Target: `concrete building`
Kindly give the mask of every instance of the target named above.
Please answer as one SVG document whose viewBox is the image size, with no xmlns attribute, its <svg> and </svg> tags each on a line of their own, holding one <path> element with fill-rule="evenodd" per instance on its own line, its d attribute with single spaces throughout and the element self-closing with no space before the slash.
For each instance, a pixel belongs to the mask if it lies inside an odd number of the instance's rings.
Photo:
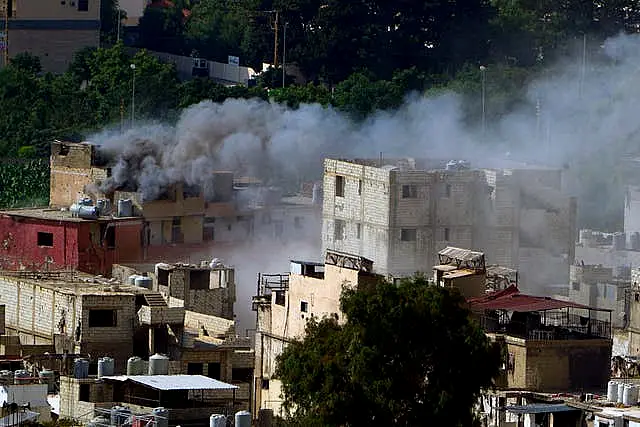
<svg viewBox="0 0 640 427">
<path fill-rule="evenodd" d="M 94 274 L 110 275 L 113 263 L 124 262 L 135 262 L 142 258 L 141 236 L 142 218 L 121 218 L 103 215 L 90 219 L 79 218 L 68 210 L 41 208 L 0 211 L 0 268 L 11 270 L 40 270 L 44 271 L 72 269 Z"/>
<path fill-rule="evenodd" d="M 566 301 L 555 300 L 548 297 L 538 297 L 521 294 L 514 286 L 502 291 L 468 300 L 469 306 L 492 341 L 500 343 L 503 349 L 503 363 L 500 376 L 496 381 L 496 386 L 500 389 L 542 392 L 566 392 L 599 391 L 605 389 L 610 374 L 612 343 L 611 320 L 603 321 L 595 319 L 591 314 L 598 309 Z"/>
<path fill-rule="evenodd" d="M 384 162 L 355 160 L 350 162 L 326 158 L 324 167 L 323 238 L 323 248 L 358 254 L 373 260 L 378 273 L 395 277 L 411 275 L 418 271 L 427 272 L 435 265 L 438 251 L 450 245 L 484 251 L 491 263 L 518 270 L 523 286 L 537 290 L 542 285 L 567 282 L 569 265 L 573 263 L 576 204 L 574 199 L 561 195 L 561 171 L 524 169 L 518 170 L 472 170 L 466 167 L 419 169 L 414 159 Z"/>
<path fill-rule="evenodd" d="M 253 307 L 257 314 L 255 349 L 256 353 L 253 409 L 272 410 L 274 414 L 280 415 L 282 402 L 280 381 L 273 378 L 277 357 L 291 339 L 303 337 L 307 320 L 312 317 L 320 319 L 324 317 L 334 317 L 339 321 L 343 320 L 339 305 L 339 300 L 343 286 L 357 287 L 380 278 L 372 272 L 373 264 L 370 260 L 333 251 L 327 251 L 324 264 L 292 261 L 289 274 L 261 275 L 259 279 L 257 294 L 253 299 Z"/>
<path fill-rule="evenodd" d="M 23 0 L 4 0 L 8 6 L 8 53 L 12 57 L 19 53 L 28 52 L 39 57 L 44 71 L 48 72 L 61 73 L 66 71 L 76 52 L 86 47 L 98 47 L 100 40 L 100 0 L 85 0 L 50 2 Z M 4 28 L 4 19 L 1 24 Z"/>
<path fill-rule="evenodd" d="M 465 298 L 477 297 L 485 294 L 487 287 L 487 279 L 484 254 L 480 252 L 475 252 L 459 248 L 447 247 L 438 253 L 439 261 L 438 265 L 434 266 L 434 283 L 438 286 L 458 289 Z"/>
</svg>

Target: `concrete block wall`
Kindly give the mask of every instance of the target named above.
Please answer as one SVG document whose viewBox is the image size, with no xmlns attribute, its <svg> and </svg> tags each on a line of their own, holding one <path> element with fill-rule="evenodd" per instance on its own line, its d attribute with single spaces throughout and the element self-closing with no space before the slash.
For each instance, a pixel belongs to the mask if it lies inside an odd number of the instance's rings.
<svg viewBox="0 0 640 427">
<path fill-rule="evenodd" d="M 184 327 L 190 329 L 200 331 L 203 326 L 206 329 L 210 336 L 225 335 L 236 332 L 234 327 L 235 321 L 231 320 L 186 310 L 185 313 L 185 320 Z"/>
</svg>

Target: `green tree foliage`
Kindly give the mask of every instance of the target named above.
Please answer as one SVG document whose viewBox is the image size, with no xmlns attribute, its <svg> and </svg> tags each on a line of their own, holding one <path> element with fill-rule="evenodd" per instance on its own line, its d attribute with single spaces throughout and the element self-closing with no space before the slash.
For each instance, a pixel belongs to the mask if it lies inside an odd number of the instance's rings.
<svg viewBox="0 0 640 427">
<path fill-rule="evenodd" d="M 429 285 L 425 279 L 418 277 L 395 286 L 384 281 L 355 290 L 344 289 L 340 304 L 347 321 L 341 325 L 334 319 L 313 320 L 307 325 L 305 338 L 289 344 L 278 359 L 276 375 L 283 383 L 285 406 L 302 425 L 423 425 L 425 420 L 434 425 L 471 426 L 474 417 L 472 409 L 481 389 L 491 386 L 499 368 L 500 349 L 491 343 L 463 306 L 465 300 L 456 292 Z"/>
<path fill-rule="evenodd" d="M 0 206 L 7 208 L 25 207 L 34 206 L 41 206 L 47 203 L 49 195 L 49 170 L 48 159 L 33 159 L 22 161 L 12 161 L 6 158 L 0 165 Z"/>
<path fill-rule="evenodd" d="M 168 52 L 177 54 L 181 54 L 185 53 L 185 45 L 184 41 L 185 26 L 187 18 L 183 12 L 188 9 L 188 3 L 184 0 L 177 0 L 174 2 L 170 2 L 162 1 L 154 1 L 146 8 L 144 13 L 139 22 L 140 43 L 143 47 L 153 50 Z"/>
</svg>

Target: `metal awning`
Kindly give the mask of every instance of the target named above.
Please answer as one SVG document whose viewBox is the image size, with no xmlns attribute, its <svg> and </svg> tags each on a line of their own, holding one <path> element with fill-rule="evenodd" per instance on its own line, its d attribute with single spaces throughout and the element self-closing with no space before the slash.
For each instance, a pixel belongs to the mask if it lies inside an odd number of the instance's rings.
<svg viewBox="0 0 640 427">
<path fill-rule="evenodd" d="M 124 375 L 122 376 L 114 376 L 102 377 L 103 380 L 124 382 L 128 381 L 158 390 L 166 391 L 171 390 L 235 390 L 240 387 L 230 384 L 201 375 L 144 375 L 128 376 Z"/>
<path fill-rule="evenodd" d="M 579 411 L 579 409 L 569 406 L 565 404 L 556 404 L 538 403 L 533 404 L 525 405 L 521 406 L 517 405 L 505 407 L 505 411 L 516 414 L 534 414 L 553 413 L 575 411 Z"/>
</svg>

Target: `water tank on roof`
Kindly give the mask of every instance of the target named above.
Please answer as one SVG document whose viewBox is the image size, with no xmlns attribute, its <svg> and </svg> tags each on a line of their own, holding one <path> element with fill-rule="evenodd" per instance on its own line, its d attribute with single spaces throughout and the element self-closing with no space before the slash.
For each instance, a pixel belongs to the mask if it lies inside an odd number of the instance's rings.
<svg viewBox="0 0 640 427">
<path fill-rule="evenodd" d="M 111 209 L 111 205 L 109 200 L 107 199 L 98 199 L 96 205 L 98 209 L 99 215 L 103 216 L 109 214 Z"/>
<path fill-rule="evenodd" d="M 148 374 L 151 375 L 168 375 L 169 365 L 169 358 L 163 355 L 157 354 L 152 355 L 154 356 L 149 357 Z"/>
<path fill-rule="evenodd" d="M 135 280 L 135 286 L 150 289 L 152 288 L 152 284 L 153 282 L 151 278 L 146 276 L 138 276 Z"/>
<path fill-rule="evenodd" d="M 225 416 L 220 414 L 214 414 L 210 416 L 210 427 L 226 427 L 227 424 L 227 420 Z"/>
<path fill-rule="evenodd" d="M 141 276 L 137 275 L 134 274 L 129 276 L 127 281 L 129 285 L 134 286 L 135 284 L 135 280 L 139 277 Z"/>
<path fill-rule="evenodd" d="M 624 386 L 623 405 L 634 406 L 638 403 L 638 387 L 634 384 L 627 384 Z"/>
<path fill-rule="evenodd" d="M 78 209 L 77 213 L 77 217 L 84 219 L 97 219 L 99 216 L 98 208 L 94 206 L 80 206 Z"/>
<path fill-rule="evenodd" d="M 102 378 L 104 376 L 114 376 L 114 359 L 109 357 L 103 357 L 98 360 L 98 378 Z"/>
<path fill-rule="evenodd" d="M 13 380 L 14 376 L 12 371 L 8 370 L 4 370 L 0 371 L 0 384 L 13 384 Z"/>
<path fill-rule="evenodd" d="M 169 411 L 162 407 L 158 407 L 160 408 L 156 408 L 152 411 L 156 425 L 156 427 L 168 427 L 169 415 Z"/>
<path fill-rule="evenodd" d="M 93 204 L 93 200 L 90 198 L 82 198 L 78 203 L 79 205 L 84 206 L 92 206 Z"/>
<path fill-rule="evenodd" d="M 42 384 L 47 384 L 47 393 L 54 393 L 55 391 L 55 375 L 54 371 L 47 369 L 43 369 L 43 370 L 39 372 L 39 377 L 41 385 Z"/>
<path fill-rule="evenodd" d="M 122 199 L 118 201 L 117 214 L 118 217 L 129 217 L 133 216 L 133 205 L 131 199 Z"/>
<path fill-rule="evenodd" d="M 618 394 L 618 382 L 614 381 L 609 381 L 608 385 L 607 394 L 607 400 L 611 402 L 617 402 Z"/>
<path fill-rule="evenodd" d="M 617 403 L 623 403 L 623 399 L 625 383 L 618 383 L 617 398 Z"/>
<path fill-rule="evenodd" d="M 240 411 L 235 414 L 235 427 L 251 427 L 251 416 L 250 412 L 246 411 Z"/>
<path fill-rule="evenodd" d="M 140 375 L 144 375 L 144 363 L 140 357 L 135 356 L 128 359 L 127 364 L 127 375 L 129 376 Z"/>
<path fill-rule="evenodd" d="M 78 217 L 78 213 L 81 206 L 82 205 L 78 204 L 75 203 L 70 206 L 69 210 L 71 213 L 72 217 Z"/>
<path fill-rule="evenodd" d="M 74 377 L 77 379 L 81 379 L 88 378 L 89 366 L 89 362 L 88 360 L 83 358 L 79 358 L 74 361 Z"/>
<path fill-rule="evenodd" d="M 121 426 L 128 423 L 131 417 L 131 410 L 128 408 L 120 406 L 114 406 L 111 410 L 111 415 L 110 419 L 111 423 L 111 426 Z"/>
<path fill-rule="evenodd" d="M 32 380 L 31 375 L 28 371 L 24 370 L 16 370 L 14 374 L 14 380 L 15 384 L 28 384 L 32 383 Z"/>
</svg>

